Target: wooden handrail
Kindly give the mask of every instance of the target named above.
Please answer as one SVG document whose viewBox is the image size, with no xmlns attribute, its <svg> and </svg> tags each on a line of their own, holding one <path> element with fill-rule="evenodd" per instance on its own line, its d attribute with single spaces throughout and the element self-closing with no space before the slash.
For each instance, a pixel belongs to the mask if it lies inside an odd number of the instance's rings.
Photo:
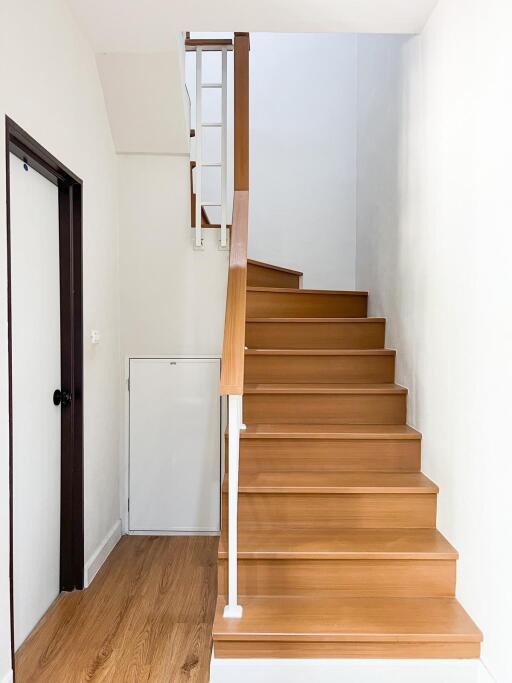
<svg viewBox="0 0 512 683">
<path fill-rule="evenodd" d="M 247 268 L 248 207 L 250 193 L 246 191 L 235 191 L 234 196 L 228 281 L 225 320 L 220 391 L 221 395 L 243 395 L 245 348 L 246 298 Z"/>
<path fill-rule="evenodd" d="M 243 395 L 244 377 L 247 267 L 248 212 L 249 202 L 249 33 L 235 33 L 234 48 L 234 194 L 229 267 L 222 361 L 221 384 L 220 391 L 221 395 Z"/>
<path fill-rule="evenodd" d="M 191 39 L 190 37 L 186 37 L 185 42 L 185 47 L 186 51 L 195 51 L 199 47 L 207 51 L 217 51 L 223 48 L 227 48 L 228 50 L 232 50 L 233 42 L 231 39 L 220 39 L 216 38 L 212 39 Z"/>
</svg>

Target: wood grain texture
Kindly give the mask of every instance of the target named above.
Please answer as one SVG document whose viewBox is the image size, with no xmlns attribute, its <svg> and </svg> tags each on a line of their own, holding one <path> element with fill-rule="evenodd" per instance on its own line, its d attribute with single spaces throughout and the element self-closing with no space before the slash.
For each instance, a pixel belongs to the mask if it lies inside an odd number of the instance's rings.
<svg viewBox="0 0 512 683">
<path fill-rule="evenodd" d="M 261 424 L 249 426 L 241 433 L 240 448 L 240 468 L 244 473 L 301 471 L 305 472 L 328 471 L 332 472 L 349 471 L 419 471 L 421 463 L 421 434 L 406 425 L 355 425 Z M 226 468 L 229 469 L 229 444 L 225 436 Z"/>
<path fill-rule="evenodd" d="M 210 51 L 217 51 L 227 47 L 228 51 L 233 49 L 233 41 L 230 39 L 224 39 L 216 38 L 208 39 L 186 38 L 185 43 L 185 51 L 196 51 L 197 47 L 199 47 L 203 50 Z"/>
<path fill-rule="evenodd" d="M 248 260 L 248 286 L 255 286 L 293 288 L 299 288 L 301 273 L 251 260 Z"/>
<path fill-rule="evenodd" d="M 242 395 L 244 382 L 245 338 L 246 303 L 247 259 L 248 219 L 249 197 L 248 192 L 235 192 L 234 197 L 229 267 L 224 332 L 220 389 L 221 395 Z"/>
<path fill-rule="evenodd" d="M 232 619 L 218 619 L 219 635 L 226 639 L 236 640 L 246 634 L 251 634 L 255 640 L 266 640 L 269 636 L 279 635 L 283 641 L 292 633 L 297 640 L 307 642 L 313 638 L 329 642 L 378 640 L 382 642 L 403 642 L 418 641 L 455 642 L 468 639 L 474 642 L 480 642 L 482 634 L 454 598 L 412 598 L 408 600 L 393 598 L 358 598 L 333 600 L 326 598 L 306 598 L 298 599 L 288 598 L 278 601 L 267 598 L 246 598 L 244 606 L 245 611 L 244 620 Z M 217 610 L 222 602 L 219 598 Z"/>
<path fill-rule="evenodd" d="M 249 33 L 235 33 L 234 44 L 234 187 L 235 191 L 249 191 L 249 52 L 250 48 Z"/>
<path fill-rule="evenodd" d="M 239 475 L 239 491 L 243 493 L 322 493 L 355 494 L 377 493 L 384 495 L 397 493 L 401 494 L 406 493 L 425 494 L 438 493 L 438 486 L 420 472 L 332 472 L 328 471 L 306 472 L 297 471 L 279 472 L 266 472 L 248 473 L 244 471 Z M 224 482 L 224 488 L 227 492 L 227 482 Z"/>
<path fill-rule="evenodd" d="M 458 560 L 458 553 L 437 529 L 324 529 L 290 528 L 282 530 L 277 529 L 270 535 L 267 530 L 247 529 L 239 530 L 238 545 L 238 557 L 245 559 L 319 559 L 426 560 Z M 227 535 L 225 529 L 220 538 L 218 555 L 219 559 L 227 559 Z"/>
<path fill-rule="evenodd" d="M 235 33 L 234 42 L 234 191 L 232 225 L 230 239 L 230 256 L 222 360 L 221 382 L 220 395 L 243 395 L 247 272 L 247 257 L 249 192 L 249 52 L 250 46 L 248 33 Z"/>
<path fill-rule="evenodd" d="M 240 528 L 249 529 L 265 528 L 269 530 L 295 528 L 326 530 L 331 529 L 361 528 L 372 529 L 395 528 L 435 528 L 437 497 L 435 493 L 390 493 L 385 495 L 378 493 L 355 494 L 319 493 L 300 493 L 240 493 L 238 515 Z M 228 510 L 227 495 L 223 493 L 223 518 L 226 523 Z"/>
<path fill-rule="evenodd" d="M 260 267 L 269 270 L 274 270 L 282 273 L 289 274 L 297 276 L 304 276 L 302 271 L 295 270 L 278 265 L 268 263 L 252 259 L 248 259 L 248 264 L 252 266 Z"/>
<path fill-rule="evenodd" d="M 312 316 L 317 317 L 351 317 L 355 318 L 367 316 L 367 294 L 356 292 L 343 292 L 316 290 L 250 287 L 247 292 L 247 318 L 287 317 L 296 318 Z"/>
<path fill-rule="evenodd" d="M 298 471 L 306 472 L 327 471 L 333 472 L 352 471 L 418 471 L 420 467 L 421 453 L 421 440 L 366 439 L 319 439 L 306 437 L 301 439 L 242 439 L 240 445 L 240 467 L 246 473 Z M 226 465 L 229 469 L 229 450 L 226 438 Z"/>
<path fill-rule="evenodd" d="M 90 587 L 83 592 L 63 593 L 18 652 L 16 659 L 16 683 L 79 683 L 86 682 L 117 683 L 121 681 L 166 681 L 208 683 L 211 645 L 211 626 L 215 610 L 217 538 L 205 537 L 124 537 L 119 543 Z"/>
<path fill-rule="evenodd" d="M 238 559 L 238 586 L 240 595 L 258 597 L 272 596 L 323 597 L 369 597 L 373 596 L 406 597 L 454 597 L 455 585 L 455 560 L 402 560 L 398 559 L 368 560 L 346 559 L 304 559 L 295 557 L 291 559 Z M 227 560 L 219 560 L 218 589 L 219 595 L 227 595 Z"/>
<path fill-rule="evenodd" d="M 292 652 L 299 653 L 299 647 L 311 643 L 310 649 L 297 656 L 320 656 L 321 643 L 331 643 L 331 652 L 345 653 L 338 656 L 349 656 L 349 652 L 364 652 L 367 657 L 401 656 L 399 657 L 423 657 L 428 650 L 439 654 L 438 643 L 450 644 L 455 647 L 444 650 L 447 657 L 458 657 L 471 652 L 470 656 L 476 656 L 482 636 L 475 624 L 454 598 L 407 598 L 385 597 L 342 598 L 322 597 L 283 597 L 279 600 L 267 597 L 246 597 L 243 601 L 244 619 L 224 619 L 222 613 L 224 600 L 219 597 L 215 620 L 215 656 L 224 656 L 221 643 L 245 641 L 245 652 L 252 651 L 252 656 L 270 656 L 268 651 L 279 652 L 281 644 L 290 643 L 287 657 Z M 421 643 L 433 645 L 432 649 L 421 647 Z M 333 646 L 347 644 L 346 649 Z M 258 642 L 260 649 L 251 647 Z M 372 645 L 365 650 L 363 644 Z"/>
<path fill-rule="evenodd" d="M 276 638 L 265 641 L 237 640 L 216 640 L 214 648 L 216 658 L 302 658 L 387 659 L 477 659 L 480 655 L 480 642 L 403 642 L 391 643 L 355 642 L 305 642 L 281 641 Z"/>
<path fill-rule="evenodd" d="M 319 350 L 315 351 L 283 350 L 247 350 L 245 358 L 245 383 L 304 383 L 309 382 L 332 383 L 393 383 L 395 375 L 395 352 L 390 350 Z"/>
<path fill-rule="evenodd" d="M 392 384 L 372 385 L 354 384 L 282 385 L 260 384 L 258 385 L 245 385 L 243 413 L 245 422 L 249 424 L 267 423 L 306 424 L 405 424 L 407 392 L 402 388 Z"/>
<path fill-rule="evenodd" d="M 376 318 L 342 319 L 298 319 L 248 318 L 246 326 L 246 343 L 249 349 L 379 349 L 384 347 L 385 333 L 385 320 Z"/>
<path fill-rule="evenodd" d="M 301 440 L 305 438 L 309 439 L 356 440 L 386 440 L 384 439 L 415 441 L 421 440 L 421 433 L 407 425 L 360 425 L 348 424 L 344 425 L 326 424 L 270 424 L 263 424 L 247 425 L 241 436 L 242 440 L 279 439 L 292 439 Z"/>
</svg>

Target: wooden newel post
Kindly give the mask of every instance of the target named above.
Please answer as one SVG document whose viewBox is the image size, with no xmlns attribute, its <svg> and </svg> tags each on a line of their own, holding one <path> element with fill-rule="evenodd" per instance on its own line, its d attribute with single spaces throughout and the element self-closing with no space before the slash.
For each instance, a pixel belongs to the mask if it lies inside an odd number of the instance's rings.
<svg viewBox="0 0 512 683">
<path fill-rule="evenodd" d="M 235 33 L 234 42 L 234 187 L 235 191 L 249 191 L 249 52 L 250 46 L 249 33 Z"/>
</svg>

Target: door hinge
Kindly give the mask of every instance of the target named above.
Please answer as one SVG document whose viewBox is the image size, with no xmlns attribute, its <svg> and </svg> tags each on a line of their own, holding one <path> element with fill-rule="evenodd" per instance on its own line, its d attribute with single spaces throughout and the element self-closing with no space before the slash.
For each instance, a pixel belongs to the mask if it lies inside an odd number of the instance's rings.
<svg viewBox="0 0 512 683">
<path fill-rule="evenodd" d="M 127 381 L 127 388 L 129 392 L 130 390 L 130 378 L 128 378 Z"/>
</svg>

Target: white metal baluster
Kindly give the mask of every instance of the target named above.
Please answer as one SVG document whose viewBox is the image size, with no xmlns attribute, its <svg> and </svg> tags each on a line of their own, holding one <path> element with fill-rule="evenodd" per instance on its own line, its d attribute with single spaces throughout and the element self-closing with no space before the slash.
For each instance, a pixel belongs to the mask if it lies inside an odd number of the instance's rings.
<svg viewBox="0 0 512 683">
<path fill-rule="evenodd" d="M 247 429 L 246 425 L 243 421 L 243 396 L 241 396 L 240 399 L 240 430 L 243 431 Z"/>
<path fill-rule="evenodd" d="M 195 192 L 196 196 L 195 215 L 195 248 L 202 248 L 202 156 L 202 55 L 202 49 L 199 47 L 196 48 L 196 137 L 195 135 L 196 145 Z"/>
<path fill-rule="evenodd" d="M 237 580 L 237 528 L 238 506 L 238 483 L 240 426 L 242 422 L 242 395 L 230 395 L 228 399 L 229 415 L 228 440 L 229 446 L 229 470 L 228 493 L 229 512 L 228 527 L 228 603 L 224 609 L 224 618 L 241 618 L 243 611 L 242 605 L 238 605 Z"/>
<path fill-rule="evenodd" d="M 220 248 L 227 248 L 227 49 L 223 47 L 222 52 L 222 115 L 221 162 L 221 223 Z"/>
</svg>

